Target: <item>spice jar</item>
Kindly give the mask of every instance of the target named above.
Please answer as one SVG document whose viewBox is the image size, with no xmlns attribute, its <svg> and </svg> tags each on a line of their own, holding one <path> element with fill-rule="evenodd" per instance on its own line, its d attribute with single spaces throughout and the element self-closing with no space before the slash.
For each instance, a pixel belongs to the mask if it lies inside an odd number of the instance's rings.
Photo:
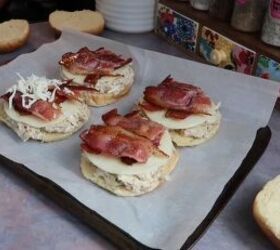
<svg viewBox="0 0 280 250">
<path fill-rule="evenodd" d="M 280 0 L 271 0 L 268 9 L 263 26 L 261 40 L 262 38 L 262 41 L 268 44 L 276 46 L 280 46 Z"/>
<path fill-rule="evenodd" d="M 209 15 L 223 21 L 229 21 L 231 17 L 231 15 L 233 8 L 234 0 L 210 0 L 209 3 Z"/>
<path fill-rule="evenodd" d="M 209 9 L 209 0 L 190 0 L 190 3 L 192 7 L 198 10 L 200 10 L 205 11 Z"/>
<path fill-rule="evenodd" d="M 267 1 L 265 0 L 235 0 L 235 3 L 233 13 L 231 20 L 231 23 L 232 27 L 241 31 L 250 32 L 255 32 L 261 29 L 261 27 L 265 11 Z"/>
</svg>

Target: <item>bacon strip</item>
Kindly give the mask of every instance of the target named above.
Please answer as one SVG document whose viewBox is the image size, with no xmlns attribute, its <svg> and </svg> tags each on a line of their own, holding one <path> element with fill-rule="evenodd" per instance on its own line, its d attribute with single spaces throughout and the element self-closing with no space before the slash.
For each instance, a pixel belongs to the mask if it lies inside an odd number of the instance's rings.
<svg viewBox="0 0 280 250">
<path fill-rule="evenodd" d="M 155 111 L 158 109 L 153 109 L 153 107 L 159 107 L 167 110 L 166 117 L 178 119 L 184 119 L 191 114 L 198 113 L 209 114 L 212 103 L 209 97 L 205 95 L 201 88 L 195 86 L 190 84 L 181 83 L 174 80 L 169 76 L 161 82 L 158 86 L 150 86 L 145 88 L 144 95 L 144 104 L 139 104 L 145 109 L 151 111 Z"/>
<path fill-rule="evenodd" d="M 53 104 L 53 103 L 48 102 L 40 100 L 38 100 L 31 106 L 30 110 L 32 114 L 33 115 L 41 119 L 46 121 L 50 121 L 55 119 L 61 114 L 61 110 L 59 108 L 55 108 Z"/>
<path fill-rule="evenodd" d="M 15 110 L 19 112 L 22 115 L 32 115 L 45 121 L 50 121 L 57 118 L 61 113 L 60 109 L 54 107 L 53 103 L 50 103 L 46 101 L 38 100 L 34 103 L 32 104 L 30 108 L 25 108 L 22 104 L 22 93 L 18 91 L 17 91 L 14 96 L 12 104 Z M 8 101 L 10 96 L 12 95 L 9 92 L 1 96 L 4 100 Z"/>
<path fill-rule="evenodd" d="M 104 48 L 100 48 L 94 51 L 89 50 L 87 47 L 83 47 L 79 51 L 75 53 L 69 52 L 63 55 L 59 63 L 68 69 L 72 73 L 77 74 L 92 75 L 96 74 L 97 75 L 106 75 L 111 74 L 114 70 L 119 68 L 131 62 L 132 58 L 124 59 L 120 56 L 115 54 L 109 50 L 105 50 Z"/>
<path fill-rule="evenodd" d="M 142 136 L 152 141 L 155 146 L 158 146 L 165 130 L 163 126 L 157 123 L 144 118 L 140 115 L 138 111 L 135 111 L 130 113 L 125 116 L 122 116 L 118 114 L 117 109 L 114 109 L 101 116 L 105 124 L 111 126 L 119 126 L 140 136 Z"/>
<path fill-rule="evenodd" d="M 97 73 L 87 75 L 84 81 L 88 83 L 89 83 L 94 86 L 101 77 L 108 76 L 113 77 L 124 76 L 119 74 L 114 74 L 106 72 L 99 71 L 101 72 L 95 72 Z"/>
<path fill-rule="evenodd" d="M 157 106 L 151 103 L 144 100 L 138 104 L 140 105 L 140 106 L 146 110 L 151 111 L 159 111 L 165 109 L 159 106 Z"/>
<path fill-rule="evenodd" d="M 152 154 L 153 150 L 153 144 L 148 140 L 144 138 L 136 136 L 133 134 L 128 132 L 122 128 L 117 126 L 112 126 L 92 125 L 89 130 L 82 132 L 80 136 L 84 143 L 81 145 L 82 149 L 88 152 L 97 153 L 103 153 L 122 159 L 127 162 L 131 163 L 136 162 L 145 163 Z"/>
<path fill-rule="evenodd" d="M 165 114 L 165 117 L 170 118 L 179 119 L 177 120 L 181 119 L 184 119 L 193 114 L 187 111 L 175 110 L 167 110 Z"/>
<path fill-rule="evenodd" d="M 169 75 L 158 85 L 160 86 L 164 86 L 174 88 L 178 88 L 184 91 L 189 91 L 187 92 L 194 91 L 196 95 L 197 94 L 203 93 L 203 91 L 202 89 L 198 87 L 187 83 L 183 83 L 176 81 Z"/>
</svg>

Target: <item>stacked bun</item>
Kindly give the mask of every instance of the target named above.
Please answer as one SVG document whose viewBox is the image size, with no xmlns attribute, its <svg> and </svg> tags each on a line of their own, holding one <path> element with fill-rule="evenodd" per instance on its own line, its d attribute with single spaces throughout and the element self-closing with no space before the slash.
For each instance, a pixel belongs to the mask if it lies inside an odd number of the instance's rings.
<svg viewBox="0 0 280 250">
<path fill-rule="evenodd" d="M 124 116 L 119 115 L 115 109 L 103 115 L 103 119 L 106 125 L 93 125 L 81 134 L 82 144 L 81 170 L 84 176 L 91 181 L 103 188 L 119 196 L 136 196 L 144 194 L 153 190 L 166 180 L 168 176 L 175 167 L 178 160 L 178 154 L 172 143 L 169 133 L 164 127 L 143 117 L 137 112 L 133 112 Z"/>
<path fill-rule="evenodd" d="M 55 79 L 49 79 L 32 75 L 24 79 L 21 75 L 17 84 L 13 85 L 7 92 L 0 97 L 0 121 L 2 121 L 15 132 L 21 139 L 25 141 L 30 139 L 37 140 L 44 142 L 50 142 L 60 140 L 69 137 L 83 126 L 89 118 L 90 113 L 87 105 L 79 101 L 75 95 L 75 94 L 65 83 Z"/>
<path fill-rule="evenodd" d="M 71 85 L 74 86 L 79 87 L 81 91 L 81 97 L 89 106 L 102 106 L 114 103 L 129 93 L 130 90 L 134 81 L 134 71 L 132 67 L 132 59 L 130 58 L 125 59 L 109 50 L 102 48 L 92 51 L 85 47 L 74 53 L 70 52 L 63 55 L 60 61 L 60 72 L 62 79 L 72 81 Z"/>
<path fill-rule="evenodd" d="M 178 146 L 194 146 L 205 142 L 214 136 L 217 132 L 219 128 L 221 119 L 221 115 L 219 111 L 219 105 L 216 105 L 212 99 L 206 95 L 202 89 L 196 86 L 190 84 L 179 82 L 169 76 L 156 86 L 150 86 L 145 89 L 143 100 L 140 101 L 138 106 L 145 116 L 152 120 L 161 124 L 169 130 L 173 142 Z"/>
</svg>

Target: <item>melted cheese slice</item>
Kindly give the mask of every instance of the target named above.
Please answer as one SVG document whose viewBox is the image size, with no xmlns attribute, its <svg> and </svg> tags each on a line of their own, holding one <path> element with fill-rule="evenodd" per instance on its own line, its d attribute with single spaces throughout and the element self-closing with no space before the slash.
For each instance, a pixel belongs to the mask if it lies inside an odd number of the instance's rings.
<svg viewBox="0 0 280 250">
<path fill-rule="evenodd" d="M 166 131 L 162 137 L 159 147 L 162 151 L 166 153 L 170 157 L 160 157 L 153 155 L 148 159 L 146 163 L 135 163 L 131 165 L 128 165 L 124 163 L 119 159 L 113 157 L 107 156 L 100 154 L 95 154 L 84 152 L 85 157 L 94 165 L 104 171 L 112 174 L 123 175 L 133 175 L 149 173 L 155 171 L 160 167 L 166 165 L 169 160 L 175 149 L 173 145 L 168 131 Z"/>
<path fill-rule="evenodd" d="M 211 124 L 217 122 L 219 118 L 218 113 L 217 111 L 213 111 L 213 114 L 211 115 L 195 114 L 188 117 L 184 119 L 178 119 L 166 118 L 165 115 L 166 110 L 156 111 L 148 111 L 144 109 L 142 109 L 150 120 L 157 122 L 169 129 L 186 129 L 198 126 L 206 122 Z"/>
<path fill-rule="evenodd" d="M 66 101 L 61 104 L 60 105 L 62 109 L 62 113 L 57 119 L 50 121 L 47 122 L 40 119 L 31 115 L 22 115 L 13 108 L 9 108 L 8 104 L 5 101 L 4 106 L 4 110 L 9 117 L 13 120 L 17 122 L 21 122 L 33 127 L 37 128 L 41 128 L 57 124 L 61 122 L 67 117 L 68 117 L 74 113 L 79 112 L 80 106 L 76 101 Z"/>
</svg>

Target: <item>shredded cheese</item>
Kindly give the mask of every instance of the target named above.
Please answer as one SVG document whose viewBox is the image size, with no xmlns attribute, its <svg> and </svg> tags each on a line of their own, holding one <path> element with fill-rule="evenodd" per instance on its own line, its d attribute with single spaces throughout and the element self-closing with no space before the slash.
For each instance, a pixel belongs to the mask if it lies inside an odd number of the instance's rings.
<svg viewBox="0 0 280 250">
<path fill-rule="evenodd" d="M 20 80 L 18 80 L 16 85 L 13 85 L 9 90 L 8 88 L 7 93 L 11 93 L 10 97 L 9 98 L 9 108 L 11 109 L 12 107 L 13 99 L 16 93 L 16 91 L 18 91 L 22 93 L 22 106 L 25 108 L 30 108 L 34 102 L 35 103 L 38 100 L 48 101 L 49 102 L 53 102 L 55 98 L 56 91 L 61 88 L 60 87 L 60 86 L 63 82 L 59 80 L 55 79 L 48 79 L 45 77 L 40 77 L 33 74 L 27 78 L 23 78 L 18 72 L 17 74 Z M 71 92 L 71 90 L 67 89 L 67 92 Z"/>
</svg>

